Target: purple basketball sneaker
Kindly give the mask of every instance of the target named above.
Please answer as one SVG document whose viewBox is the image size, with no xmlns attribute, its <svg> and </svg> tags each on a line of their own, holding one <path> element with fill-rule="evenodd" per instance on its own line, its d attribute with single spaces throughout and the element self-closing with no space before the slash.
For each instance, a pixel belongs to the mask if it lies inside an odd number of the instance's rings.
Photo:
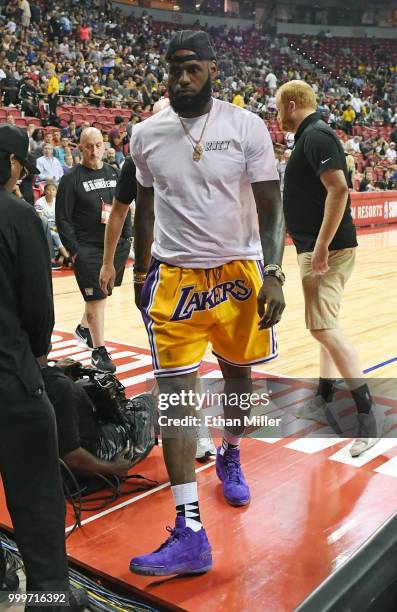
<svg viewBox="0 0 397 612">
<path fill-rule="evenodd" d="M 240 452 L 238 448 L 228 448 L 222 456 L 218 447 L 216 461 L 216 473 L 222 483 L 223 494 L 228 503 L 234 506 L 240 506 L 247 505 L 250 501 L 250 492 L 242 471 L 240 461 Z"/>
<path fill-rule="evenodd" d="M 152 553 L 135 557 L 130 561 L 130 569 L 133 573 L 150 576 L 163 576 L 177 574 L 188 574 L 203 573 L 209 571 L 212 567 L 212 554 L 210 545 L 204 528 L 197 532 L 185 526 L 185 518 L 179 515 L 176 519 L 175 528 L 166 527 L 171 535 L 157 550 Z"/>
</svg>

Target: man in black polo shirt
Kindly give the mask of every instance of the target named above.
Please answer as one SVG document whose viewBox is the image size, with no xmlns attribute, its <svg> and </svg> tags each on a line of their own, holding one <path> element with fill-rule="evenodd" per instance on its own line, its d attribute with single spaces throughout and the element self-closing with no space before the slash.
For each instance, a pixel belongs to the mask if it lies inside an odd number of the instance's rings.
<svg viewBox="0 0 397 612">
<path fill-rule="evenodd" d="M 75 276 L 85 303 L 85 311 L 82 319 L 75 332 L 76 337 L 92 349 L 92 365 L 98 369 L 114 372 L 116 368 L 105 347 L 104 334 L 105 307 L 107 295 L 102 292 L 99 285 L 99 274 L 102 264 L 105 230 L 111 207 L 119 171 L 103 162 L 104 143 L 102 133 L 95 128 L 87 128 L 81 134 L 79 148 L 82 155 L 82 163 L 77 165 L 61 179 L 56 200 L 56 225 L 63 244 L 71 254 Z M 131 228 L 130 214 L 128 215 L 116 248 L 115 264 L 117 273 L 115 287 L 121 284 L 130 248 Z"/>
<path fill-rule="evenodd" d="M 285 172 L 283 202 L 287 228 L 297 250 L 305 303 L 306 326 L 320 345 L 320 379 L 316 396 L 299 410 L 298 416 L 328 423 L 326 415 L 333 397 L 334 386 L 339 372 L 348 384 L 358 411 L 358 436 L 350 450 L 352 456 L 358 456 L 376 443 L 383 434 L 384 418 L 378 411 L 375 415 L 374 405 L 367 385 L 363 383 L 361 366 L 356 351 L 339 329 L 338 318 L 345 283 L 353 270 L 357 240 L 350 209 L 350 199 L 347 184 L 347 171 L 344 151 L 336 135 L 316 111 L 317 104 L 314 92 L 308 84 L 302 81 L 292 81 L 283 85 L 277 92 L 276 101 L 281 130 L 295 133 L 295 145 Z"/>
</svg>

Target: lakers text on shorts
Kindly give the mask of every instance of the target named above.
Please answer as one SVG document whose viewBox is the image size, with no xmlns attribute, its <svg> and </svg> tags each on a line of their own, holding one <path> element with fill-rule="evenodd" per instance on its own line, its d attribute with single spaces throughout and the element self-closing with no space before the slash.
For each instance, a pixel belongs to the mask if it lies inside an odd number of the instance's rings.
<svg viewBox="0 0 397 612">
<path fill-rule="evenodd" d="M 211 270 L 181 268 L 154 261 L 148 274 L 142 293 L 142 312 L 149 338 L 155 376 L 171 376 L 197 371 L 210 341 L 215 356 L 227 363 L 238 366 L 247 366 L 265 362 L 277 357 L 277 345 L 274 329 L 258 330 L 257 296 L 262 284 L 263 265 L 260 261 L 234 261 Z"/>
<path fill-rule="evenodd" d="M 323 275 L 314 274 L 311 263 L 312 252 L 306 252 L 298 255 L 298 259 L 305 303 L 305 315 L 306 327 L 311 330 L 333 329 L 338 327 L 338 318 L 345 284 L 351 275 L 354 265 L 356 249 L 352 248 L 343 249 L 330 251 L 328 260 L 329 270 Z"/>
</svg>

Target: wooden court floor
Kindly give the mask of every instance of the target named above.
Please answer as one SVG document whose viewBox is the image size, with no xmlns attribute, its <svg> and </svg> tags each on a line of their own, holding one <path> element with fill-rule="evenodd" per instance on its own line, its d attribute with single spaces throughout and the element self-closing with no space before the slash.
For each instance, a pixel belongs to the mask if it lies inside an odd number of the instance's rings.
<svg viewBox="0 0 397 612">
<path fill-rule="evenodd" d="M 203 519 L 213 548 L 215 568 L 204 576 L 154 579 L 131 575 L 127 567 L 131 556 L 154 549 L 166 536 L 164 526 L 173 522 L 174 510 L 161 451 L 158 447 L 139 466 L 139 472 L 159 484 L 147 493 L 131 494 L 102 511 L 84 513 L 82 526 L 71 535 L 67 547 L 71 560 L 152 599 L 159 610 L 242 612 L 292 612 L 301 601 L 346 559 L 350 557 L 397 509 L 397 438 L 384 439 L 357 460 L 350 457 L 348 438 L 330 438 L 324 427 L 302 421 L 297 423 L 300 433 L 297 438 L 258 438 L 255 431 L 242 443 L 242 461 L 251 489 L 252 501 L 249 507 L 236 509 L 225 504 L 212 462 L 196 467 Z M 371 375 L 378 378 L 396 379 L 397 228 L 360 235 L 356 268 L 346 290 L 341 320 L 342 326 L 360 354 L 364 369 L 375 368 Z M 128 396 L 143 391 L 151 368 L 147 339 L 139 314 L 133 306 L 131 270 L 127 270 L 124 285 L 108 301 L 106 336 Z M 285 256 L 287 310 L 278 328 L 279 358 L 259 370 L 288 377 L 313 377 L 317 375 L 318 352 L 303 323 L 303 304 L 294 248 L 288 245 Z M 53 357 L 71 356 L 88 364 L 90 355 L 70 336 L 81 316 L 82 302 L 73 275 L 55 272 L 56 330 L 53 341 Z M 375 399 L 385 413 L 397 413 L 395 397 Z M 209 351 L 201 374 L 216 375 L 217 368 Z M 283 381 L 279 393 L 289 403 L 294 381 Z M 10 525 L 0 486 L 0 525 Z M 68 507 L 67 530 L 71 529 L 74 517 Z"/>
<path fill-rule="evenodd" d="M 389 226 L 382 231 L 360 234 L 355 270 L 346 288 L 341 317 L 341 326 L 358 351 L 365 369 L 385 362 L 397 355 L 397 227 Z M 277 327 L 279 358 L 262 367 L 263 371 L 285 376 L 314 377 L 318 375 L 318 350 L 312 338 L 305 328 L 303 302 L 294 246 L 286 246 L 284 260 L 284 268 L 287 280 L 285 285 L 286 309 L 282 320 Z M 106 315 L 106 338 L 137 346 L 148 348 L 147 336 L 139 313 L 133 303 L 132 270 L 126 271 L 122 287 L 115 290 L 113 295 L 108 301 Z M 65 277 L 55 271 L 54 282 L 56 321 L 55 329 L 73 331 L 80 319 L 83 308 L 83 302 L 73 275 Z M 397 372 L 397 361 L 372 371 L 371 377 L 394 377 Z M 210 361 L 214 359 L 209 348 L 206 359 Z"/>
</svg>

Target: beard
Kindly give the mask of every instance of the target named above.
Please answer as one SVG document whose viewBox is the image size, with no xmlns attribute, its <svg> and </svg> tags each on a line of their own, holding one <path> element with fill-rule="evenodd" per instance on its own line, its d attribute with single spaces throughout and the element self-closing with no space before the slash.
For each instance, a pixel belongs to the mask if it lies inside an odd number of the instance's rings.
<svg viewBox="0 0 397 612">
<path fill-rule="evenodd" d="M 295 131 L 295 125 L 293 121 L 290 120 L 292 119 L 286 118 L 284 117 L 282 121 L 280 123 L 280 127 L 281 131 L 286 132 L 290 132 L 294 133 Z"/>
<path fill-rule="evenodd" d="M 209 75 L 207 80 L 200 91 L 197 94 L 189 96 L 181 96 L 175 93 L 171 86 L 169 89 L 169 97 L 171 106 L 177 114 L 185 112 L 192 113 L 200 112 L 210 100 L 212 95 L 212 85 L 211 78 Z"/>
</svg>

